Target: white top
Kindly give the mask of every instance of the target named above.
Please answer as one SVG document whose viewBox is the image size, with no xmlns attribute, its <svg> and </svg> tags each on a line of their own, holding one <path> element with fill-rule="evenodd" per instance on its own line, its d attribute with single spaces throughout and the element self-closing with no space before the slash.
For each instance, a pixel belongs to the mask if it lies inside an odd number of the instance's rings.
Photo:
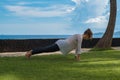
<svg viewBox="0 0 120 80">
<path fill-rule="evenodd" d="M 61 52 L 64 54 L 66 54 L 73 50 L 74 48 L 75 50 L 75 55 L 80 54 L 81 54 L 81 50 L 82 40 L 82 35 L 78 34 L 76 34 L 66 39 L 62 40 L 57 40 L 56 43 L 59 47 Z"/>
</svg>

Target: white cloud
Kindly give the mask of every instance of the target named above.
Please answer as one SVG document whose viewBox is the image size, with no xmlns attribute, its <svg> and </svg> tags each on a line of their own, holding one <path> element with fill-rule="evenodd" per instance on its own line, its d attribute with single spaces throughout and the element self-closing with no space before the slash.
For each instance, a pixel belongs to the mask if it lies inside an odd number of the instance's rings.
<svg viewBox="0 0 120 80">
<path fill-rule="evenodd" d="M 33 23 L 18 24 L 17 23 L 15 24 L 0 24 L 0 25 L 2 29 L 0 29 L 0 32 L 4 34 L 12 34 L 21 35 L 19 34 L 24 35 L 49 35 L 47 34 L 52 35 L 58 35 L 69 34 L 73 34 L 73 31 L 71 30 L 69 30 L 69 25 L 66 23 L 67 24 L 63 23 L 59 23 L 61 22 L 55 23 L 46 23 L 48 24 L 44 23 L 40 22 L 41 23 L 35 23 L 31 24 Z"/>
<path fill-rule="evenodd" d="M 84 22 L 87 23 L 99 23 L 100 24 L 101 23 L 108 22 L 108 19 L 107 21 L 106 16 L 99 16 L 95 18 L 91 18 Z"/>
<path fill-rule="evenodd" d="M 75 3 L 77 4 L 75 5 L 79 5 L 81 3 L 80 0 L 70 0 Z"/>
<path fill-rule="evenodd" d="M 99 29 L 100 31 L 100 28 L 103 32 L 106 28 L 108 23 L 109 12 L 108 14 L 107 12 L 107 14 L 103 16 L 99 16 L 94 18 L 91 18 L 85 21 L 85 24 L 91 25 L 91 28 L 95 29 Z M 103 30 L 103 29 L 104 29 L 104 30 Z"/>
<path fill-rule="evenodd" d="M 66 10 L 69 14 L 70 13 L 75 10 L 75 7 L 72 7 Z"/>
<path fill-rule="evenodd" d="M 19 2 L 15 4 L 19 5 L 23 5 L 34 4 L 45 4 L 45 2 Z"/>
<path fill-rule="evenodd" d="M 91 0 L 90 3 L 91 5 L 88 6 L 92 8 L 91 9 L 93 8 L 94 10 L 94 14 L 99 15 L 104 15 L 102 14 L 106 13 L 107 10 L 109 6 L 108 7 L 109 2 L 108 4 L 109 0 L 93 0 L 95 1 Z"/>
<path fill-rule="evenodd" d="M 90 0 L 88 6 L 91 10 L 92 8 L 92 12 L 90 13 L 92 13 L 92 17 L 91 17 L 84 22 L 87 24 L 91 24 L 91 27 L 97 29 L 104 29 L 105 30 L 107 26 L 109 17 L 109 5 L 108 7 L 109 0 L 93 0 L 95 1 Z"/>
<path fill-rule="evenodd" d="M 72 18 L 73 24 L 78 24 L 78 26 L 81 25 L 85 25 L 83 26 L 89 27 L 95 29 L 93 28 L 98 29 L 105 29 L 107 24 L 108 24 L 108 20 L 109 14 L 108 15 L 109 11 L 109 5 L 108 7 L 109 3 L 109 0 L 70 0 L 73 1 L 77 5 L 74 11 L 75 16 L 73 16 L 73 20 Z"/>
<path fill-rule="evenodd" d="M 108 13 L 110 12 L 106 13 L 106 15 L 102 16 L 94 17 L 96 18 L 91 18 L 85 21 L 85 24 L 91 25 L 91 28 L 98 29 L 105 29 L 107 27 L 108 21 L 108 20 L 110 13 Z"/>
<path fill-rule="evenodd" d="M 26 2 L 19 2 L 16 4 L 21 5 L 31 4 L 32 3 Z"/>
<path fill-rule="evenodd" d="M 80 5 L 82 1 L 83 2 L 89 2 L 89 0 L 70 0 L 73 2 L 77 5 Z"/>
<path fill-rule="evenodd" d="M 67 15 L 67 14 L 72 12 L 74 9 L 74 7 L 69 5 L 57 5 L 49 6 L 44 8 L 40 7 L 34 7 L 22 6 L 18 6 L 8 5 L 4 7 L 6 8 L 6 9 L 10 11 L 15 15 L 19 16 L 34 17 L 58 17 Z"/>
<path fill-rule="evenodd" d="M 76 8 L 74 9 L 79 12 L 76 13 L 80 13 L 87 12 L 85 14 L 89 16 L 89 15 L 92 16 L 90 15 L 94 16 L 94 17 L 103 15 L 105 12 L 106 14 L 106 12 L 109 8 L 108 4 L 109 6 L 109 0 L 93 0 L 95 1 L 91 0 L 70 0 L 77 4 Z M 81 5 L 80 6 L 80 4 L 81 4 Z M 84 15 L 84 14 L 83 13 L 83 15 Z"/>
</svg>

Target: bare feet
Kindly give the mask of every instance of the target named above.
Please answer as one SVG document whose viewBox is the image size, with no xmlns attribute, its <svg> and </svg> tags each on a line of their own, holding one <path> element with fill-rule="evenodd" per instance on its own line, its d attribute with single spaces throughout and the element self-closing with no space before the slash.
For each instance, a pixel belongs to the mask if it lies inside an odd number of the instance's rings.
<svg viewBox="0 0 120 80">
<path fill-rule="evenodd" d="M 32 50 L 31 50 L 27 52 L 26 53 L 25 55 L 28 60 L 30 58 L 32 54 Z"/>
</svg>

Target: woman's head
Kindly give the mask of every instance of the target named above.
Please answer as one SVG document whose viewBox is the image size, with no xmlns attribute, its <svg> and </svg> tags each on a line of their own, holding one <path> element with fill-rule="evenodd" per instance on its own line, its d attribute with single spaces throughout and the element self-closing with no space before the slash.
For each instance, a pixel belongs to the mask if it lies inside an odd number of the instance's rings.
<svg viewBox="0 0 120 80">
<path fill-rule="evenodd" d="M 84 39 L 92 39 L 92 37 L 93 33 L 92 33 L 91 29 L 88 28 L 84 33 L 83 36 Z"/>
</svg>

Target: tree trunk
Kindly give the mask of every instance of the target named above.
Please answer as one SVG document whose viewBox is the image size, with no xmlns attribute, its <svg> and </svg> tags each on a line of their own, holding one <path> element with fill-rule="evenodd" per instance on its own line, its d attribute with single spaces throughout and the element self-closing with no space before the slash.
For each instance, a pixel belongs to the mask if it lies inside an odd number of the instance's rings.
<svg viewBox="0 0 120 80">
<path fill-rule="evenodd" d="M 105 48 L 103 49 L 107 48 L 111 48 L 112 40 L 115 26 L 116 19 L 116 15 L 117 11 L 116 13 L 117 9 L 117 3 L 116 5 L 117 1 L 115 0 L 110 0 L 110 15 L 108 25 L 106 31 L 103 36 L 98 42 L 95 47 L 96 48 Z"/>
</svg>

